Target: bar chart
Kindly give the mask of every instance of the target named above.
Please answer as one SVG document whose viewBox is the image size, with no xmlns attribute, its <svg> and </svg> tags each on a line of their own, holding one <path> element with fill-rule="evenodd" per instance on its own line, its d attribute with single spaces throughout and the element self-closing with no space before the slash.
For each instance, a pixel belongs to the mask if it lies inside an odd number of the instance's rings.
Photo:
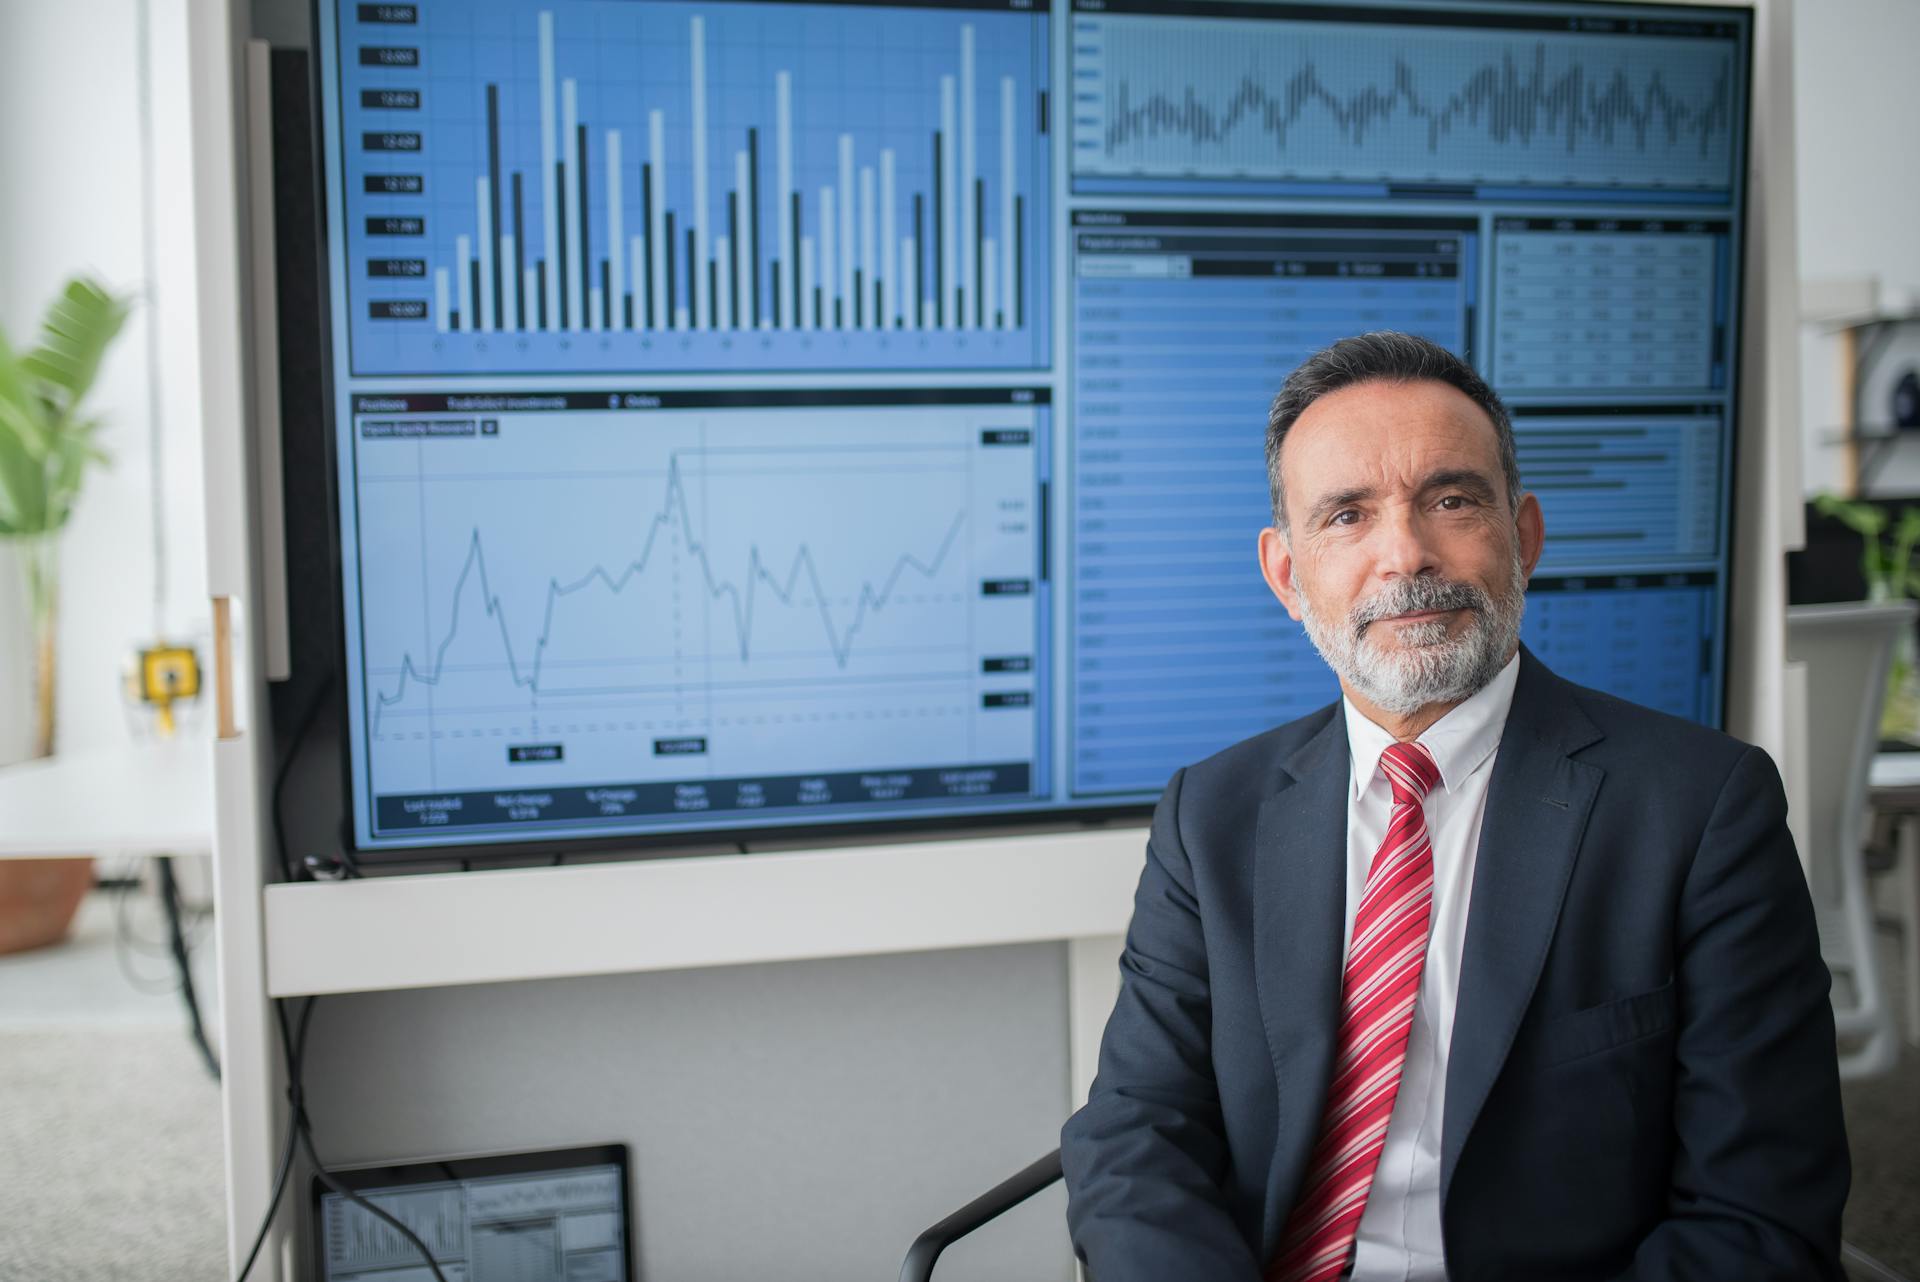
<svg viewBox="0 0 1920 1282">
<path fill-rule="evenodd" d="M 829 4 L 483 0 L 480 4 L 341 5 L 348 336 L 356 375 L 581 372 L 1041 368 L 1047 363 L 1046 18 L 1009 3 L 918 7 Z"/>
</svg>

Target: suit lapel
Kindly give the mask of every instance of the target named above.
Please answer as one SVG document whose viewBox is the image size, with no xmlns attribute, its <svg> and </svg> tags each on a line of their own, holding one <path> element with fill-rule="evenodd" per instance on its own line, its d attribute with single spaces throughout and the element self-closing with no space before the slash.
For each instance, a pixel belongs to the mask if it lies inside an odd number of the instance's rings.
<svg viewBox="0 0 1920 1282">
<path fill-rule="evenodd" d="M 1347 791 L 1350 786 L 1349 750 L 1341 708 L 1336 704 L 1326 724 L 1289 759 L 1280 788 L 1260 808 L 1254 855 L 1254 955 L 1258 1001 L 1276 1075 L 1278 1119 L 1274 1156 L 1267 1183 L 1265 1241 L 1275 1243 L 1314 1142 L 1334 1054 L 1339 1017 L 1346 876 Z"/>
<path fill-rule="evenodd" d="M 1441 1172 L 1442 1203 L 1466 1140 L 1506 1059 L 1543 967 L 1593 800 L 1605 773 L 1597 766 L 1571 759 L 1570 754 L 1602 737 L 1564 685 L 1523 649 L 1514 699 L 1496 757 L 1475 865 L 1446 1083 Z"/>
</svg>

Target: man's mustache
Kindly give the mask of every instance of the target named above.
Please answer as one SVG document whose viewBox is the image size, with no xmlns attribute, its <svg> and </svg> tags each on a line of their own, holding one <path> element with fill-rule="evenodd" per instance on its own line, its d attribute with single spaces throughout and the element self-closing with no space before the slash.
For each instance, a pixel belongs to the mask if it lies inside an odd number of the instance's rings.
<svg viewBox="0 0 1920 1282">
<path fill-rule="evenodd" d="M 1405 614 L 1465 609 L 1486 612 L 1492 608 L 1491 598 L 1481 589 L 1470 583 L 1430 577 L 1417 577 L 1398 581 L 1353 608 L 1348 616 L 1356 641 L 1373 622 Z"/>
</svg>

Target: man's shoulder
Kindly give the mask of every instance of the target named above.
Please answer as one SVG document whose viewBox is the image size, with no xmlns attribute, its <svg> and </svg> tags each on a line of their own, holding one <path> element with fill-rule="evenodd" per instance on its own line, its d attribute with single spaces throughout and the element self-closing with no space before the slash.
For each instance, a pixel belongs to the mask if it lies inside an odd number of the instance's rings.
<svg viewBox="0 0 1920 1282">
<path fill-rule="evenodd" d="M 1571 704 L 1594 726 L 1594 742 L 1579 753 L 1580 757 L 1606 766 L 1672 773 L 1676 771 L 1696 779 L 1716 771 L 1723 775 L 1753 746 L 1727 733 L 1686 717 L 1648 707 L 1562 678 L 1534 659 L 1532 673 L 1523 668 L 1523 685 L 1516 693 L 1516 711 L 1522 693 L 1552 702 L 1557 691 L 1558 699 Z"/>
<path fill-rule="evenodd" d="M 1299 718 L 1237 742 L 1184 768 L 1184 787 L 1189 790 L 1197 788 L 1242 787 L 1253 784 L 1271 789 L 1286 772 L 1287 765 L 1340 717 L 1342 705 L 1337 700 Z"/>
</svg>

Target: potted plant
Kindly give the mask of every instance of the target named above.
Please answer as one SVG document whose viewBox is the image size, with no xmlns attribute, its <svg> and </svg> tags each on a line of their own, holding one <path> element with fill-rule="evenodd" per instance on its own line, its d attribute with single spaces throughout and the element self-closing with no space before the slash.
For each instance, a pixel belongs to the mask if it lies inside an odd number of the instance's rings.
<svg viewBox="0 0 1920 1282">
<path fill-rule="evenodd" d="M 56 738 L 56 645 L 58 614 L 58 539 L 73 510 L 89 466 L 107 461 L 95 442 L 102 421 L 83 410 L 105 353 L 126 319 L 127 303 L 89 279 L 70 280 L 45 315 L 38 343 L 20 352 L 0 332 L 0 537 L 17 548 L 25 569 L 34 649 L 34 757 L 52 756 Z M 0 860 L 0 954 L 62 939 L 92 880 L 91 860 Z"/>
<path fill-rule="evenodd" d="M 1920 597 L 1920 572 L 1913 564 L 1916 546 L 1920 546 L 1920 508 L 1905 505 L 1892 525 L 1891 545 L 1883 544 L 1882 536 L 1888 532 L 1889 513 L 1870 502 L 1843 499 L 1831 493 L 1820 493 L 1813 500 L 1819 514 L 1839 521 L 1862 538 L 1861 568 L 1870 602 L 1885 602 Z M 1912 630 L 1902 630 L 1891 659 L 1880 733 L 1887 739 L 1911 739 L 1920 728 L 1920 688 L 1916 688 L 1917 669 L 1916 637 Z"/>
</svg>

